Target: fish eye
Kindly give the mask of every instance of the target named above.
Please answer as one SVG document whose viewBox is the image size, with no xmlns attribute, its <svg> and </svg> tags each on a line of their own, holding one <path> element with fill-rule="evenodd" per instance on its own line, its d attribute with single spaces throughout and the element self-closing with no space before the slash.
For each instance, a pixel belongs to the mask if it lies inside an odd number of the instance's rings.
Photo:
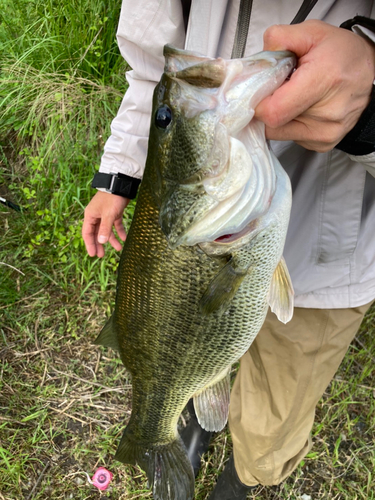
<svg viewBox="0 0 375 500">
<path fill-rule="evenodd" d="M 166 105 L 164 105 L 157 109 L 155 116 L 155 124 L 158 128 L 162 129 L 166 129 L 172 120 L 172 112 L 170 108 Z"/>
</svg>

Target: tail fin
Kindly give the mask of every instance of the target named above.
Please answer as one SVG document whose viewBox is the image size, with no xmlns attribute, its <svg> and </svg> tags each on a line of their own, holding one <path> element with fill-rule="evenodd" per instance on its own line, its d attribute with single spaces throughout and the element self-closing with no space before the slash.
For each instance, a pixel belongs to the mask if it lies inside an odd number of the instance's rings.
<svg viewBox="0 0 375 500">
<path fill-rule="evenodd" d="M 148 478 L 149 486 L 153 491 L 153 496 L 155 500 L 191 500 L 194 496 L 194 484 L 195 480 L 192 466 L 187 454 L 184 444 L 179 436 L 173 441 L 167 444 L 158 445 L 152 444 L 136 443 L 132 429 L 132 422 L 126 427 L 115 456 L 115 459 L 121 462 L 134 465 L 138 464 L 146 473 Z"/>
</svg>

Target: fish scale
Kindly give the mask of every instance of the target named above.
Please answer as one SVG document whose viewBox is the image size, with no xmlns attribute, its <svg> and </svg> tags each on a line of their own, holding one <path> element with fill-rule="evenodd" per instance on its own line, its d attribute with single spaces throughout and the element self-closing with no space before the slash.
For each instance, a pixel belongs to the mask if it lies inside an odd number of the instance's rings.
<svg viewBox="0 0 375 500">
<path fill-rule="evenodd" d="M 207 135 L 207 129 L 211 130 L 210 124 L 202 129 L 202 120 L 195 117 L 191 119 L 189 124 L 185 124 L 181 117 L 176 117 L 176 132 L 174 142 L 176 146 L 171 153 L 171 161 L 174 166 L 171 176 L 179 181 L 184 181 L 186 177 L 190 176 L 201 170 L 208 158 L 214 139 L 213 134 Z M 190 145 L 187 138 L 190 133 L 194 140 L 194 150 Z M 203 118 L 209 122 L 214 119 L 208 115 Z M 195 147 L 199 143 L 201 147 Z M 189 134 L 187 134 L 187 127 L 189 130 Z"/>
<path fill-rule="evenodd" d="M 242 84 L 237 68 L 251 66 L 247 79 L 257 77 L 257 63 L 261 77 L 254 80 L 254 94 L 260 96 L 259 81 L 272 83 L 264 90 L 264 97 L 280 85 L 292 67 L 294 59 L 290 53 L 265 53 L 239 61 L 212 60 L 172 48 L 166 48 L 166 70 L 154 94 L 152 117 L 161 109 L 169 108 L 170 123 L 151 122 L 148 158 L 131 227 L 125 243 L 119 266 L 115 311 L 96 342 L 117 349 L 125 366 L 132 376 L 132 412 L 117 451 L 115 458 L 125 463 L 138 464 L 145 470 L 156 500 L 192 500 L 194 493 L 194 474 L 185 448 L 177 431 L 178 417 L 192 396 L 199 421 L 206 430 L 219 430 L 225 425 L 228 413 L 230 368 L 247 350 L 262 326 L 269 304 L 284 319 L 289 320 L 292 312 L 291 286 L 282 256 L 291 203 L 290 181 L 282 168 L 267 148 L 263 128 L 257 124 L 249 137 L 255 137 L 255 147 L 265 147 L 264 164 L 257 171 L 272 188 L 258 205 L 256 219 L 246 226 L 217 241 L 210 237 L 210 215 L 217 202 L 204 187 L 204 180 L 210 173 L 212 158 L 229 162 L 217 170 L 216 176 L 245 171 L 230 161 L 244 161 L 245 155 L 231 157 L 223 148 L 230 147 L 230 132 L 223 124 L 227 117 L 222 94 Z M 249 107 L 249 123 L 253 115 L 251 85 L 242 85 L 238 93 L 244 108 Z M 194 238 L 194 224 L 204 217 L 208 225 L 199 231 L 205 236 L 196 244 Z M 215 72 L 212 83 L 208 81 L 211 69 L 217 63 L 220 70 Z M 229 116 L 230 130 L 236 130 L 235 116 Z M 246 212 L 246 207 L 239 203 L 239 213 Z M 189 111 L 189 103 L 193 97 L 194 109 Z M 284 285 L 288 293 L 279 293 Z M 219 203 L 226 203 L 225 193 Z M 201 98 L 202 111 L 197 110 Z M 204 79 L 199 82 L 200 70 Z"/>
</svg>

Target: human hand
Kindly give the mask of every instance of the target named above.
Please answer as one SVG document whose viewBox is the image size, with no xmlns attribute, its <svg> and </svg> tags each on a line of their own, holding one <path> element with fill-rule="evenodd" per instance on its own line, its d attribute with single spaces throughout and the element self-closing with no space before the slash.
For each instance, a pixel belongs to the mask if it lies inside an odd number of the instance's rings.
<svg viewBox="0 0 375 500">
<path fill-rule="evenodd" d="M 307 149 L 322 152 L 330 151 L 354 127 L 363 111 L 369 103 L 375 72 L 375 45 L 350 31 L 330 25 L 321 21 L 311 20 L 295 25 L 275 25 L 267 29 L 264 35 L 264 50 L 290 50 L 298 56 L 298 67 L 287 82 L 259 104 L 255 111 L 255 117 L 266 123 L 266 137 L 273 140 L 294 141 Z"/>
<path fill-rule="evenodd" d="M 88 254 L 92 256 L 104 257 L 104 244 L 108 242 L 117 250 L 121 250 L 122 245 L 116 238 L 113 231 L 113 226 L 115 227 L 117 234 L 123 242 L 126 238 L 126 233 L 122 221 L 123 212 L 130 200 L 126 198 L 109 193 L 98 191 L 94 196 L 86 208 L 84 214 L 84 220 L 82 230 L 82 234 Z"/>
</svg>

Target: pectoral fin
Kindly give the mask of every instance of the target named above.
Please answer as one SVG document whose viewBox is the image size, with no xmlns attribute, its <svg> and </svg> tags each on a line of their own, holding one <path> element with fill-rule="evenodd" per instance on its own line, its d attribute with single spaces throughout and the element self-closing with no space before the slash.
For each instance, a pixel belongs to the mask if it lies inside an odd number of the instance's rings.
<svg viewBox="0 0 375 500">
<path fill-rule="evenodd" d="M 294 292 L 290 276 L 284 258 L 282 257 L 272 277 L 269 299 L 269 304 L 272 310 L 281 322 L 286 323 L 291 320 L 293 315 L 294 301 Z"/>
<path fill-rule="evenodd" d="M 104 346 L 105 347 L 109 347 L 115 350 L 119 351 L 119 346 L 117 336 L 115 330 L 113 326 L 113 314 L 101 331 L 99 335 L 94 342 L 95 344 Z"/>
<path fill-rule="evenodd" d="M 225 425 L 228 418 L 230 394 L 230 368 L 220 374 L 213 382 L 198 393 L 194 395 L 194 407 L 198 421 L 201 427 L 208 431 L 220 431 Z"/>
<path fill-rule="evenodd" d="M 200 301 L 200 309 L 205 314 L 209 314 L 218 311 L 224 311 L 229 305 L 247 273 L 247 271 L 242 269 L 236 270 L 233 264 L 233 260 L 230 260 L 220 271 L 214 279 L 213 279 L 204 293 Z"/>
</svg>

